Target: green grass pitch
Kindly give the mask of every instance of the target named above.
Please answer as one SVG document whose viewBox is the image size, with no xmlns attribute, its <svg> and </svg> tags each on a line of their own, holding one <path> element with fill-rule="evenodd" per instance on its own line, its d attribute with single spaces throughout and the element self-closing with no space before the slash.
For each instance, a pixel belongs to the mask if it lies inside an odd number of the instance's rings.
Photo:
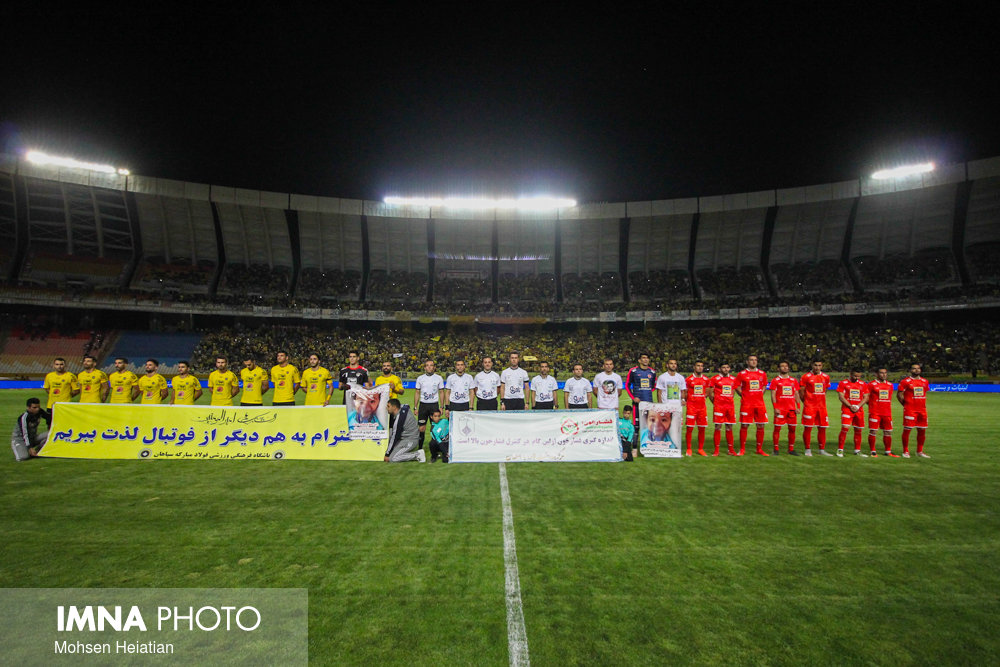
<svg viewBox="0 0 1000 667">
<path fill-rule="evenodd" d="M 935 394 L 930 397 L 929 460 L 775 457 L 644 460 L 631 464 L 513 464 L 507 465 L 529 652 L 534 665 L 599 664 L 996 664 L 1000 661 L 1000 567 L 1000 461 L 996 430 L 1000 396 Z M 7 587 L 307 587 L 310 601 L 310 659 L 313 664 L 402 665 L 505 665 L 508 661 L 501 498 L 497 465 L 388 465 L 356 462 L 106 461 L 41 459 L 19 464 L 8 454 L 1 457 L 3 494 L 0 579 Z M 0 412 L 11 427 L 31 391 L 0 391 Z M 827 448 L 835 449 L 836 426 Z"/>
</svg>

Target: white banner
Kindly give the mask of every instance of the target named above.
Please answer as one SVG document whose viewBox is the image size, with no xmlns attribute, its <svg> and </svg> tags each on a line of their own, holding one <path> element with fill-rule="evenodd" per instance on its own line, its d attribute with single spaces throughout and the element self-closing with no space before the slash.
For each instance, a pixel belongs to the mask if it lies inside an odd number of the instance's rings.
<svg viewBox="0 0 1000 667">
<path fill-rule="evenodd" d="M 590 411 L 570 410 L 510 412 L 500 411 L 452 412 L 450 416 L 451 462 L 565 461 L 570 462 L 603 461 L 620 461 L 622 454 L 617 428 L 617 413 L 613 410 L 594 410 Z"/>
<path fill-rule="evenodd" d="M 682 454 L 681 445 L 681 432 L 682 408 L 680 400 L 669 400 L 663 403 L 639 402 L 639 452 L 645 457 L 668 458 L 681 458 Z"/>
</svg>

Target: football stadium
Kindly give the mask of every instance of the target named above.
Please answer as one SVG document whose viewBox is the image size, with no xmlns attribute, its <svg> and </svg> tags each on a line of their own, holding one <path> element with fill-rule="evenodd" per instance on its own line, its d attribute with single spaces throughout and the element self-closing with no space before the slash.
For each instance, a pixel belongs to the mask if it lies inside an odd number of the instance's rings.
<svg viewBox="0 0 1000 667">
<path fill-rule="evenodd" d="M 725 191 L 724 168 L 655 197 L 605 199 L 551 186 L 512 196 L 509 188 L 407 186 L 405 177 L 370 183 L 371 198 L 284 181 L 257 162 L 259 190 L 235 172 L 186 179 L 170 160 L 141 169 L 56 140 L 29 145 L 5 123 L 0 180 L 0 410 L 13 436 L 3 467 L 2 637 L 9 664 L 653 665 L 682 664 L 997 664 L 1000 659 L 1000 576 L 991 564 L 1000 547 L 1000 463 L 995 432 L 1000 395 L 1000 156 L 970 150 L 945 160 L 926 150 L 865 159 L 877 167 L 854 177 L 809 181 L 811 173 L 845 174 L 818 164 L 796 182 L 775 171 L 770 186 Z"/>
</svg>

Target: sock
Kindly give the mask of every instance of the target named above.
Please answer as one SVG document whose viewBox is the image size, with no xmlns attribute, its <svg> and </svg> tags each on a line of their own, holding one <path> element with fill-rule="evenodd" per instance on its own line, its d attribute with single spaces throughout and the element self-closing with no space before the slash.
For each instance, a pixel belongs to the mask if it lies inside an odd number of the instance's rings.
<svg viewBox="0 0 1000 667">
<path fill-rule="evenodd" d="M 796 440 L 796 428 L 793 426 L 788 426 L 788 433 L 789 451 L 794 451 L 794 448 Z"/>
<path fill-rule="evenodd" d="M 734 434 L 732 430 L 726 430 L 726 436 L 727 444 L 730 450 L 734 450 Z"/>
<path fill-rule="evenodd" d="M 876 435 L 874 431 L 870 431 L 868 437 L 868 443 L 871 451 L 875 451 L 876 447 Z"/>
<path fill-rule="evenodd" d="M 917 429 L 917 449 L 918 453 L 923 453 L 924 447 L 926 436 L 926 429 Z"/>
<path fill-rule="evenodd" d="M 748 426 L 743 424 L 740 428 L 740 434 L 739 438 L 741 451 L 745 451 L 745 449 L 748 433 Z"/>
<path fill-rule="evenodd" d="M 699 426 L 698 431 L 698 451 L 704 451 L 704 447 L 706 435 L 706 427 Z"/>
<path fill-rule="evenodd" d="M 826 440 L 827 428 L 820 428 L 818 431 L 818 443 L 820 448 L 825 448 L 826 444 Z"/>
<path fill-rule="evenodd" d="M 721 439 L 721 429 L 715 429 L 713 438 L 714 440 L 714 450 L 717 455 L 720 451 Z"/>
<path fill-rule="evenodd" d="M 756 445 L 758 450 L 761 451 L 763 450 L 763 445 L 765 438 L 764 429 L 758 425 L 756 433 Z"/>
<path fill-rule="evenodd" d="M 891 450 L 892 436 L 887 433 L 883 433 L 883 443 L 885 452 L 890 452 Z"/>
<path fill-rule="evenodd" d="M 902 435 L 902 444 L 904 453 L 909 453 L 909 442 L 911 430 L 909 429 L 904 429 Z"/>
<path fill-rule="evenodd" d="M 779 449 L 780 436 L 781 426 L 775 426 L 772 434 L 773 446 L 775 450 Z"/>
<path fill-rule="evenodd" d="M 692 446 L 692 435 L 694 428 L 690 426 L 686 428 L 686 442 L 687 452 L 690 453 Z"/>
<path fill-rule="evenodd" d="M 839 436 L 838 441 L 838 449 L 843 450 L 845 445 L 848 431 L 847 429 L 842 429 Z"/>
<path fill-rule="evenodd" d="M 805 449 L 809 451 L 811 444 L 812 426 L 805 426 L 803 432 L 803 441 Z"/>
<path fill-rule="evenodd" d="M 854 439 L 853 437 L 854 444 L 854 448 L 857 452 L 861 449 L 862 437 L 862 431 L 859 429 L 854 429 Z"/>
</svg>

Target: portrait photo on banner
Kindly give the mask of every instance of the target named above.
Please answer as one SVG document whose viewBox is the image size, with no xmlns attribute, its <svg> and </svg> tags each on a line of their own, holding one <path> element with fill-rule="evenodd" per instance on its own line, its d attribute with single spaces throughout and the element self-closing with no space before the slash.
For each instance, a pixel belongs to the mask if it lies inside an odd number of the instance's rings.
<svg viewBox="0 0 1000 667">
<path fill-rule="evenodd" d="M 682 410 L 680 401 L 669 400 L 664 403 L 640 402 L 638 416 L 640 452 L 643 456 L 648 457 L 680 458 L 682 454 L 680 445 L 681 441 L 681 424 Z"/>
<path fill-rule="evenodd" d="M 352 386 L 347 389 L 346 400 L 348 419 L 348 425 L 352 439 L 378 440 L 387 438 L 388 416 L 387 405 L 390 395 L 390 385 L 383 384 L 370 389 L 357 386 Z"/>
</svg>

